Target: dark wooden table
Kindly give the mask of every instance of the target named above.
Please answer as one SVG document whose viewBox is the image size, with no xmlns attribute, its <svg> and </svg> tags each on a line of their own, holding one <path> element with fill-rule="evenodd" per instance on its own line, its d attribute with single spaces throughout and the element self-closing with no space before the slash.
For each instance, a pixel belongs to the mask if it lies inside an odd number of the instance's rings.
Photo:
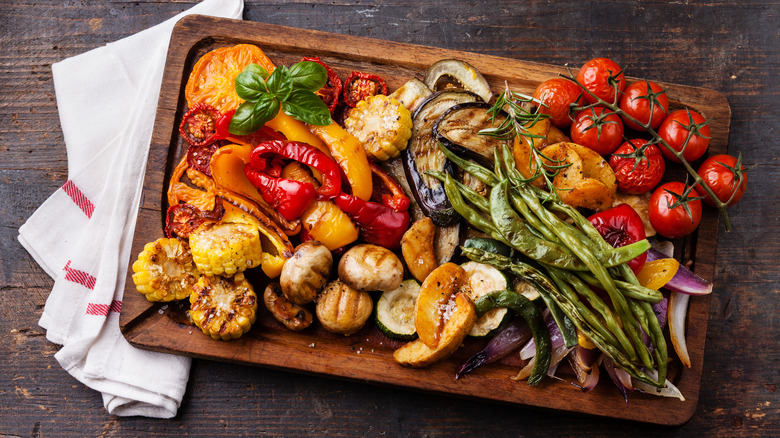
<svg viewBox="0 0 780 438">
<path fill-rule="evenodd" d="M 728 98 L 732 111 L 729 153 L 742 152 L 747 163 L 759 165 L 750 172 L 750 188 L 741 202 L 730 210 L 733 232 L 720 230 L 701 393 L 696 415 L 680 428 L 666 428 L 553 413 L 271 370 L 198 360 L 194 360 L 188 390 L 178 416 L 171 420 L 111 417 L 104 411 L 99 394 L 80 384 L 59 367 L 53 356 L 59 347 L 47 341 L 37 322 L 53 282 L 17 242 L 18 228 L 52 192 L 67 180 L 67 159 L 58 117 L 50 64 L 143 30 L 191 6 L 192 1 L 107 1 L 11 0 L 0 3 L 0 194 L 3 223 L 0 242 L 0 436 L 293 436 L 298 435 L 409 436 L 491 435 L 495 436 L 580 435 L 780 436 L 780 398 L 778 394 L 778 257 L 780 253 L 780 200 L 775 186 L 780 179 L 778 135 L 780 59 L 780 2 L 709 2 L 702 4 L 654 1 L 606 2 L 580 1 L 542 2 L 474 1 L 469 2 L 375 1 L 247 1 L 244 14 L 246 20 L 484 53 L 553 64 L 577 66 L 596 55 L 617 59 L 635 76 L 716 89 Z"/>
</svg>

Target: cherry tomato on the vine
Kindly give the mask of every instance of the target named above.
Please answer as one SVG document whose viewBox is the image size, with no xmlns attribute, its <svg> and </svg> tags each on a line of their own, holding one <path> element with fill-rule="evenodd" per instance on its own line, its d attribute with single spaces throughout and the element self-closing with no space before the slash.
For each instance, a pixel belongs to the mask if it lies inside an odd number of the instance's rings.
<svg viewBox="0 0 780 438">
<path fill-rule="evenodd" d="M 602 106 L 597 106 L 577 112 L 573 123 L 571 127 L 570 135 L 573 142 L 588 147 L 603 156 L 609 155 L 620 145 L 623 140 L 624 127 L 619 116 L 615 113 Z"/>
<path fill-rule="evenodd" d="M 669 103 L 668 98 L 664 90 L 657 84 L 653 82 L 644 80 L 631 83 L 625 89 L 620 101 L 620 108 L 629 116 L 644 124 L 649 124 L 654 129 L 658 128 L 669 111 Z M 637 131 L 642 131 L 643 128 L 625 117 L 622 118 L 626 126 Z"/>
<path fill-rule="evenodd" d="M 538 113 L 550 115 L 552 123 L 559 128 L 564 128 L 569 126 L 572 122 L 569 111 L 571 103 L 581 104 L 583 92 L 578 85 L 570 80 L 563 78 L 554 78 L 546 81 L 539 85 L 534 92 L 533 98 L 537 99 L 542 102 Z"/>
<path fill-rule="evenodd" d="M 704 182 L 715 194 L 721 202 L 728 202 L 728 205 L 732 205 L 739 201 L 743 195 L 747 187 L 747 176 L 745 168 L 741 163 L 741 160 L 729 155 L 724 154 L 720 154 L 709 157 L 702 163 L 697 172 Z M 695 188 L 699 195 L 704 196 L 703 202 L 714 207 L 715 203 L 702 187 L 696 186 Z M 739 180 L 741 175 L 741 183 Z"/>
<path fill-rule="evenodd" d="M 705 119 L 702 115 L 694 111 L 686 109 L 673 111 L 668 114 L 661 124 L 657 132 L 660 137 L 675 150 L 679 152 L 685 148 L 683 155 L 686 161 L 692 162 L 698 159 L 704 155 L 709 145 L 710 137 L 710 128 Z M 664 147 L 660 147 L 661 151 L 667 159 L 677 163 L 681 161 Z M 687 144 L 685 143 L 690 131 L 692 134 Z"/>
<path fill-rule="evenodd" d="M 648 142 L 642 139 L 633 139 L 623 143 L 612 155 L 608 161 L 614 172 L 619 189 L 623 192 L 631 194 L 642 194 L 651 190 L 660 183 L 665 171 L 665 161 L 659 149 L 654 144 L 644 145 Z"/>
<path fill-rule="evenodd" d="M 652 226 L 660 235 L 670 238 L 678 238 L 689 234 L 697 228 L 700 222 L 702 213 L 702 204 L 699 198 L 689 198 L 684 202 L 680 202 L 682 198 L 696 192 L 680 182 L 669 182 L 658 187 L 651 196 L 648 207 L 649 218 Z"/>
<path fill-rule="evenodd" d="M 588 90 L 596 96 L 609 103 L 616 103 L 620 97 L 620 93 L 626 88 L 626 80 L 621 67 L 617 63 L 610 59 L 606 58 L 594 58 L 585 63 L 580 69 L 577 75 L 577 81 Z M 595 103 L 598 101 L 586 92 L 584 96 L 585 101 L 589 103 Z M 616 94 L 615 85 L 619 92 Z"/>
</svg>

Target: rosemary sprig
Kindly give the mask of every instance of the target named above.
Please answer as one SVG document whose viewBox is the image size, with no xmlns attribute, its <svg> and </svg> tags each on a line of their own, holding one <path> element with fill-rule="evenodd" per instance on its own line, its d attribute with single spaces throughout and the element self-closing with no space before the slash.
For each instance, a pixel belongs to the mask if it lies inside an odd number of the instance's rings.
<svg viewBox="0 0 780 438">
<path fill-rule="evenodd" d="M 488 111 L 491 121 L 495 122 L 503 112 L 508 116 L 495 128 L 488 128 L 480 131 L 479 134 L 489 136 L 506 141 L 529 141 L 530 156 L 528 171 L 531 175 L 519 182 L 527 183 L 542 178 L 550 189 L 550 194 L 553 199 L 560 200 L 552 181 L 562 170 L 571 164 L 547 157 L 533 146 L 534 139 L 543 138 L 545 136 L 532 133 L 532 128 L 543 119 L 551 117 L 530 109 L 542 105 L 540 101 L 525 95 L 513 92 L 507 84 L 504 91 L 498 96 L 496 102 Z"/>
</svg>

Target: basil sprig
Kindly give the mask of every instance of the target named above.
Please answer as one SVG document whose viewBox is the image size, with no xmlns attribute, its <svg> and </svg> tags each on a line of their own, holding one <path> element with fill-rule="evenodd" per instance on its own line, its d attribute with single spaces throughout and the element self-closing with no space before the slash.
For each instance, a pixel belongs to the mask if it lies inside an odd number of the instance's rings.
<svg viewBox="0 0 780 438">
<path fill-rule="evenodd" d="M 309 61 L 301 61 L 289 67 L 279 66 L 270 74 L 266 69 L 257 64 L 250 64 L 235 78 L 235 90 L 238 96 L 245 101 L 236 111 L 229 126 L 230 134 L 245 135 L 255 132 L 277 115 L 280 110 L 296 119 L 312 125 L 324 126 L 332 123 L 329 110 L 325 104 L 315 93 L 327 83 L 327 72 L 321 64 Z"/>
</svg>

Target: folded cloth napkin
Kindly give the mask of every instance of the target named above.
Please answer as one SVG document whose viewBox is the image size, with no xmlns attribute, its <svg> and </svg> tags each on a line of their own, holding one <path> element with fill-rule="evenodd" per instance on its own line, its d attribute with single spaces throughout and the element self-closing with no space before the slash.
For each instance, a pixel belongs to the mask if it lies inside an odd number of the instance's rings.
<svg viewBox="0 0 780 438">
<path fill-rule="evenodd" d="M 59 113 L 68 156 L 68 181 L 43 203 L 19 230 L 19 241 L 55 281 L 39 323 L 45 329 L 49 340 L 63 346 L 54 356 L 63 368 L 84 384 L 102 393 L 104 404 L 109 413 L 122 416 L 137 415 L 162 418 L 174 417 L 185 393 L 191 359 L 133 348 L 119 331 L 119 315 L 131 246 L 168 45 L 174 24 L 184 15 L 199 14 L 241 19 L 244 0 L 206 0 L 161 24 L 129 37 L 51 65 Z"/>
</svg>

